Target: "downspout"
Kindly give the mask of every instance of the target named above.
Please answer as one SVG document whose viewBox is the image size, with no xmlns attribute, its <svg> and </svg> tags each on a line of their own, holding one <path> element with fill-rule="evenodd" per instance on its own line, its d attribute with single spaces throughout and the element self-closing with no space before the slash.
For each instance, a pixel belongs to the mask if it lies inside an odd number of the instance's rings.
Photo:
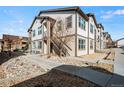
<svg viewBox="0 0 124 93">
<path fill-rule="evenodd" d="M 29 51 L 31 55 L 32 51 L 32 30 L 30 28 L 28 33 L 29 33 L 28 43 L 29 45 Z"/>
<path fill-rule="evenodd" d="M 78 46 L 77 39 L 77 11 L 75 11 L 75 57 L 77 57 L 77 44 Z"/>
<path fill-rule="evenodd" d="M 47 43 L 47 54 L 50 55 L 50 22 L 47 18 L 47 32 L 48 36 Z"/>
<path fill-rule="evenodd" d="M 94 46 L 95 51 L 96 53 L 96 28 L 95 31 L 94 38 L 95 36 L 94 40 L 95 44 Z"/>
</svg>

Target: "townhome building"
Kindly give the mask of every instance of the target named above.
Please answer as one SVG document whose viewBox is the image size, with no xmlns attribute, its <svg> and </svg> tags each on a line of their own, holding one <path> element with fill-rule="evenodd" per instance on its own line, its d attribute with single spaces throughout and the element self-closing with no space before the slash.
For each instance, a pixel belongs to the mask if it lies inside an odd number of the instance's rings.
<svg viewBox="0 0 124 93">
<path fill-rule="evenodd" d="M 0 39 L 0 53 L 2 50 L 2 46 L 3 42 L 2 44 L 2 39 Z"/>
<path fill-rule="evenodd" d="M 103 43 L 104 47 L 104 48 L 108 48 L 112 47 L 112 41 L 113 43 L 111 36 L 108 32 L 104 32 L 103 35 L 103 41 L 104 45 Z"/>
<path fill-rule="evenodd" d="M 94 14 L 92 13 L 88 13 L 87 15 L 89 18 L 89 20 L 88 25 L 89 23 L 88 30 L 89 28 L 88 33 L 88 37 L 87 35 L 88 39 L 88 43 L 89 42 L 87 46 L 89 47 L 88 50 L 88 54 L 91 54 L 95 52 L 95 46 L 96 48 L 95 40 L 97 29 L 97 22 Z"/>
<path fill-rule="evenodd" d="M 117 47 L 123 47 L 124 49 L 124 38 L 120 38 L 122 39 L 119 39 L 115 42 L 117 42 Z"/>
<path fill-rule="evenodd" d="M 91 54 L 95 52 L 95 33 L 97 32 L 98 28 L 98 26 L 94 15 L 90 13 L 89 14 L 85 14 L 79 7 L 71 7 L 67 8 L 64 8 L 54 9 L 42 11 L 35 17 L 28 31 L 29 35 L 29 48 L 31 53 L 42 54 L 48 54 L 53 53 L 65 56 L 79 56 L 89 54 Z"/>
<path fill-rule="evenodd" d="M 3 51 L 10 51 L 11 49 L 11 51 L 25 49 L 27 46 L 28 48 L 27 44 L 28 46 L 28 37 L 17 36 L 13 35 L 3 34 Z"/>
<path fill-rule="evenodd" d="M 98 51 L 103 49 L 104 47 L 104 42 L 103 44 L 104 40 L 103 42 L 104 36 L 103 38 L 104 28 L 102 24 L 97 24 L 96 39 L 95 37 L 96 41 L 96 52 L 98 49 Z"/>
</svg>

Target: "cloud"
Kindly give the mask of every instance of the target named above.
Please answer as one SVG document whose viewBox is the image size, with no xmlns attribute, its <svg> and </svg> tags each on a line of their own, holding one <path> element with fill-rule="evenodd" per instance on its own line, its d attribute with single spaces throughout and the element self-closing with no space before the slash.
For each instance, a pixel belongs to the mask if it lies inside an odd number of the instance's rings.
<svg viewBox="0 0 124 93">
<path fill-rule="evenodd" d="M 21 24 L 25 22 L 24 21 L 23 19 L 18 19 L 10 21 L 10 23 L 17 23 Z"/>
<path fill-rule="evenodd" d="M 124 9 L 120 9 L 116 10 L 112 11 L 113 10 L 109 11 L 103 13 L 105 14 L 100 17 L 104 19 L 109 19 L 113 17 L 114 16 L 124 15 Z"/>
<path fill-rule="evenodd" d="M 101 17 L 101 18 L 106 19 L 108 19 L 112 17 L 114 15 L 104 15 L 102 16 Z"/>
</svg>

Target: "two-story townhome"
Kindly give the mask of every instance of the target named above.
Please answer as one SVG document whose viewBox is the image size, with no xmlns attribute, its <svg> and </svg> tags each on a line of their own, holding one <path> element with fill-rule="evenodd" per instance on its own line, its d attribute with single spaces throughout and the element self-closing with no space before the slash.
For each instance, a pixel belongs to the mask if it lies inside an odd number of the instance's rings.
<svg viewBox="0 0 124 93">
<path fill-rule="evenodd" d="M 2 39 L 0 39 L 0 53 L 2 50 Z"/>
<path fill-rule="evenodd" d="M 104 37 L 103 36 L 104 28 L 102 24 L 97 24 L 96 39 L 96 51 L 99 50 L 103 49 L 104 47 L 104 43 L 103 39 Z"/>
<path fill-rule="evenodd" d="M 88 45 L 89 48 L 88 51 L 89 49 L 88 54 L 91 54 L 95 52 L 96 47 L 95 42 L 96 42 L 95 37 L 96 39 L 97 26 L 97 22 L 94 14 L 90 13 L 87 14 L 87 15 L 89 18 L 88 26 L 89 24 L 88 29 L 89 27 L 88 36 L 89 39 L 88 40 L 89 44 Z"/>
<path fill-rule="evenodd" d="M 112 40 L 111 36 L 108 32 L 104 32 L 103 35 L 103 39 L 104 45 L 103 43 L 104 47 L 105 48 L 110 48 L 112 44 L 113 41 Z"/>
<path fill-rule="evenodd" d="M 82 55 L 94 53 L 95 48 L 94 44 L 95 40 L 95 30 L 97 30 L 97 26 L 96 21 L 92 15 L 87 15 L 78 7 L 70 7 L 68 8 L 53 9 L 49 10 L 41 11 L 35 18 L 30 27 L 28 31 L 29 33 L 29 47 L 31 52 L 33 53 L 37 53 L 46 54 L 55 53 L 60 54 L 60 50 L 62 54 L 63 55 L 68 56 L 66 55 L 73 56 L 80 56 Z"/>
</svg>

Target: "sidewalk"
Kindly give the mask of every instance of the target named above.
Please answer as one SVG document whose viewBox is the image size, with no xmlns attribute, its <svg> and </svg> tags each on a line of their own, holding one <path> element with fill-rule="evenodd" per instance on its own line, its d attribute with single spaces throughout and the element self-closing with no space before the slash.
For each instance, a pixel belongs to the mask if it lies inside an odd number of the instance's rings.
<svg viewBox="0 0 124 93">
<path fill-rule="evenodd" d="M 54 69 L 62 71 L 70 74 L 75 75 L 79 77 L 87 80 L 96 84 L 100 86 L 124 86 L 124 77 L 119 75 L 115 74 L 112 75 L 96 71 L 86 67 L 80 67 L 69 65 L 65 65 L 60 63 L 52 62 L 45 60 L 37 56 L 29 56 L 26 58 L 28 58 L 33 62 L 37 63 L 38 64 L 48 71 L 48 70 L 51 71 L 49 70 Z"/>
<path fill-rule="evenodd" d="M 114 73 L 121 75 L 123 75 L 124 77 L 124 50 L 120 48 L 117 48 L 115 51 L 115 60 L 114 69 Z"/>
</svg>

